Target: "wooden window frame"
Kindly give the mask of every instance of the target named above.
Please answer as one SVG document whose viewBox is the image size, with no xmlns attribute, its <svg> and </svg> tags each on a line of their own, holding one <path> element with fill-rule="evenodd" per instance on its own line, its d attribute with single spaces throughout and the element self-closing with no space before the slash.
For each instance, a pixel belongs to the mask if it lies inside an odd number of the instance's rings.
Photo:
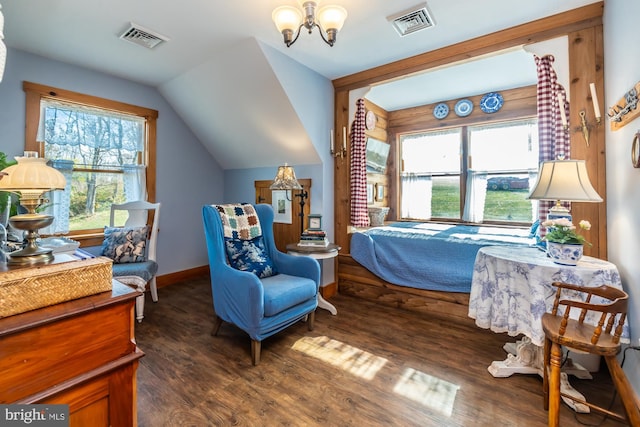
<svg viewBox="0 0 640 427">
<path fill-rule="evenodd" d="M 59 100 L 137 116 L 145 118 L 146 122 L 145 154 L 146 158 L 142 159 L 146 167 L 147 200 L 155 203 L 156 189 L 156 143 L 158 111 L 112 100 L 30 82 L 24 81 L 23 88 L 26 98 L 25 131 L 25 151 L 32 151 L 41 152 L 41 145 L 37 139 L 41 108 L 41 100 L 46 98 Z M 73 231 L 68 234 L 80 242 L 82 246 L 96 246 L 102 243 L 104 236 L 102 229 Z"/>
</svg>

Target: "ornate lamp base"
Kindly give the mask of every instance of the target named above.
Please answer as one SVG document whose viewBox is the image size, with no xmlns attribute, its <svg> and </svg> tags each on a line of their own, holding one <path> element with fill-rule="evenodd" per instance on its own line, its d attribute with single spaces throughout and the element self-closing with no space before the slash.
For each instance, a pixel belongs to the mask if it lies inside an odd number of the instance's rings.
<svg viewBox="0 0 640 427">
<path fill-rule="evenodd" d="M 13 265 L 33 265 L 51 262 L 54 258 L 52 249 L 39 247 L 36 240 L 40 237 L 37 230 L 50 225 L 53 221 L 54 217 L 50 215 L 38 214 L 29 214 L 14 215 L 9 220 L 10 224 L 17 229 L 28 231 L 26 238 L 27 242 L 26 246 L 20 250 L 13 252 L 9 254 L 7 263 Z"/>
</svg>

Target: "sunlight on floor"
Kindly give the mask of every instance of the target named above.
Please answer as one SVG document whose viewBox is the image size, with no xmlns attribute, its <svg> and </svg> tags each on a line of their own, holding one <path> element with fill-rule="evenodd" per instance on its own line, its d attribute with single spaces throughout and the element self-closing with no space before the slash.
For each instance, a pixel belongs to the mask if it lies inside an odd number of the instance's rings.
<svg viewBox="0 0 640 427">
<path fill-rule="evenodd" d="M 373 379 L 378 371 L 386 364 L 388 360 L 351 346 L 336 340 L 331 339 L 325 336 L 307 337 L 302 338 L 295 343 L 292 348 L 328 363 L 341 368 L 350 373 L 365 379 L 369 380 Z"/>
<path fill-rule="evenodd" d="M 447 416 L 451 416 L 457 391 L 461 387 L 411 368 L 406 369 L 401 378 L 394 388 L 394 392 L 408 398 Z"/>
</svg>

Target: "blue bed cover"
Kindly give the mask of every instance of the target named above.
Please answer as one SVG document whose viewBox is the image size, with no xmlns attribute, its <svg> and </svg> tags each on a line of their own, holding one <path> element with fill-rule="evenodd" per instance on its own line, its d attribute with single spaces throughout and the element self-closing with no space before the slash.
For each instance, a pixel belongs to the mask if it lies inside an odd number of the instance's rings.
<svg viewBox="0 0 640 427">
<path fill-rule="evenodd" d="M 352 258 L 379 277 L 393 284 L 423 289 L 452 292 L 470 292 L 473 269 L 477 252 L 481 247 L 497 245 L 534 246 L 536 240 L 530 236 L 527 229 L 434 223 L 420 223 L 402 222 L 380 227 L 372 228 L 363 232 L 357 232 L 352 235 L 350 250 Z"/>
</svg>

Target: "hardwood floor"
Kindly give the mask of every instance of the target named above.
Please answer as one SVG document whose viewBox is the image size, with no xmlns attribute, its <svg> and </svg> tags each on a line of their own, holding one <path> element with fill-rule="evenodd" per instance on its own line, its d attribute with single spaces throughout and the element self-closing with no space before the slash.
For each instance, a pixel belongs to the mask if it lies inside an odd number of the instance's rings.
<svg viewBox="0 0 640 427">
<path fill-rule="evenodd" d="M 502 345 L 511 338 L 475 327 L 471 318 L 468 323 L 455 323 L 421 314 L 381 306 L 349 296 L 337 295 L 330 300 L 338 309 L 337 317 L 322 309 L 317 310 L 314 330 L 310 332 L 302 322 L 262 342 L 262 361 L 256 368 L 251 365 L 249 337 L 233 325 L 224 322 L 217 337 L 211 336 L 213 310 L 208 276 L 159 289 L 159 302 L 146 304 L 144 322 L 135 325 L 138 346 L 146 353 L 138 369 L 138 420 L 141 427 L 229 425 L 250 426 L 505 426 L 546 426 L 547 414 L 542 405 L 542 382 L 539 376 L 521 375 L 498 379 L 486 372 L 491 361 L 506 358 Z M 572 385 L 593 400 L 602 403 L 611 401 L 611 383 L 604 366 L 593 381 L 571 378 Z M 581 425 L 567 406 L 561 405 L 561 426 Z M 577 417 L 585 423 L 598 424 L 602 416 L 585 414 Z M 616 421 L 606 420 L 602 426 L 621 426 Z"/>
</svg>

